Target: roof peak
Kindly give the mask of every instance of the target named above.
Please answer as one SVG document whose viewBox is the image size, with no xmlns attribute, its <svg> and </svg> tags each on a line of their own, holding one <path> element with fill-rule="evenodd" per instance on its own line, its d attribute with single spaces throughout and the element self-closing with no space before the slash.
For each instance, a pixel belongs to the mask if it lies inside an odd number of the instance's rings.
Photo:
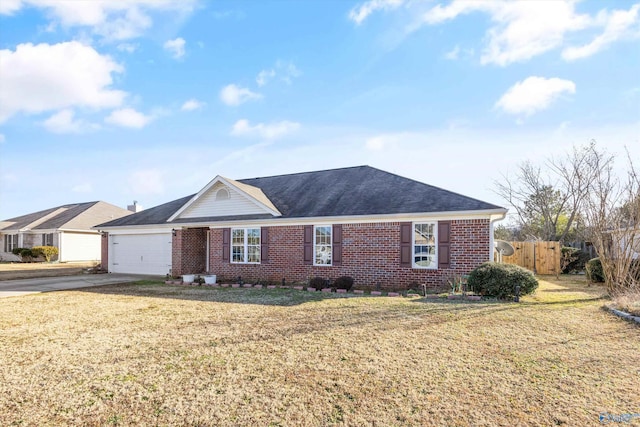
<svg viewBox="0 0 640 427">
<path fill-rule="evenodd" d="M 241 182 L 249 180 L 269 178 L 275 178 L 280 177 L 302 175 L 311 174 L 325 172 L 331 172 L 335 171 L 352 169 L 365 168 L 380 170 L 381 169 L 374 168 L 368 165 L 360 165 L 356 166 L 352 166 L 335 168 L 325 169 L 310 171 L 296 172 L 276 175 L 262 176 L 246 178 L 234 179 Z"/>
</svg>

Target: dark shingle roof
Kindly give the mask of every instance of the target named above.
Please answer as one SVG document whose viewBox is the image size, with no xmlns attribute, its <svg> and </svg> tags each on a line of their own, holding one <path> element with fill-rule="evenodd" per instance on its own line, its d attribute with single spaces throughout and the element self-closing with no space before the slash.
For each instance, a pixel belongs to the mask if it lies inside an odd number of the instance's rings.
<svg viewBox="0 0 640 427">
<path fill-rule="evenodd" d="M 500 207 L 368 166 L 355 167 L 261 178 L 239 180 L 240 182 L 260 188 L 285 217 L 309 217 L 412 213 L 425 212 L 440 212 L 500 209 Z"/>
<path fill-rule="evenodd" d="M 53 229 L 58 228 L 62 226 L 74 218 L 83 213 L 93 206 L 99 202 L 89 202 L 87 203 L 82 203 L 75 205 L 67 205 L 63 207 L 68 208 L 63 212 L 49 219 L 33 228 L 35 229 Z"/>
<path fill-rule="evenodd" d="M 129 211 L 114 205 L 101 201 L 88 202 L 69 204 L 64 205 L 17 217 L 0 222 L 0 230 L 18 230 L 28 228 L 32 230 L 70 229 L 85 230 L 90 230 L 95 224 L 100 223 L 113 218 L 119 218 L 131 214 Z"/>
<path fill-rule="evenodd" d="M 161 224 L 165 223 L 173 214 L 191 199 L 195 195 L 190 195 L 155 207 L 148 209 L 142 211 L 134 214 L 101 224 L 99 226 L 120 226 Z"/>
<path fill-rule="evenodd" d="M 59 210 L 63 211 L 32 228 L 35 229 L 54 229 L 62 226 L 73 218 L 89 209 L 98 202 L 94 201 L 95 202 L 90 202 L 64 205 L 29 214 L 17 217 L 3 221 L 3 222 L 12 223 L 4 228 L 7 229 L 13 230 L 23 228 Z"/>
<path fill-rule="evenodd" d="M 498 210 L 502 207 L 488 203 L 367 166 L 359 166 L 347 168 L 238 180 L 242 183 L 260 188 L 282 214 L 282 218 L 293 218 L 418 213 L 489 210 Z M 169 217 L 191 199 L 192 195 L 113 221 L 100 225 L 107 226 L 149 225 L 166 223 Z M 178 219 L 171 223 L 208 222 L 247 219 L 269 218 L 271 216 L 243 216 Z"/>
</svg>

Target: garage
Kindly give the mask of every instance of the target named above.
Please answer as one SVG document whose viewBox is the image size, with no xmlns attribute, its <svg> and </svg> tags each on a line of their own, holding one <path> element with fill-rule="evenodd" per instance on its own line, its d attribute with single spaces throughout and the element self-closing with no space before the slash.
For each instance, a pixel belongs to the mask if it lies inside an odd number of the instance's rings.
<svg viewBox="0 0 640 427">
<path fill-rule="evenodd" d="M 109 261 L 109 271 L 115 273 L 162 275 L 170 274 L 172 263 L 172 237 L 171 233 L 158 233 L 156 234 L 134 234 L 110 235 Z"/>
<path fill-rule="evenodd" d="M 59 236 L 59 261 L 63 262 L 82 261 L 99 261 L 101 257 L 101 239 L 99 233 L 85 233 L 61 232 Z"/>
</svg>

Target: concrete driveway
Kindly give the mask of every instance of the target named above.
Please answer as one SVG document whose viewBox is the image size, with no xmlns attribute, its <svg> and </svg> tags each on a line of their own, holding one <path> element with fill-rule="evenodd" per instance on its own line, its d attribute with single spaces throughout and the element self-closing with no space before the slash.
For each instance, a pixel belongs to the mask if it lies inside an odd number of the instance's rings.
<svg viewBox="0 0 640 427">
<path fill-rule="evenodd" d="M 64 290 L 113 284 L 125 283 L 148 279 L 160 279 L 160 277 L 156 277 L 110 273 L 108 274 L 96 274 L 72 276 L 37 278 L 12 280 L 0 281 L 0 298 L 52 291 Z"/>
</svg>

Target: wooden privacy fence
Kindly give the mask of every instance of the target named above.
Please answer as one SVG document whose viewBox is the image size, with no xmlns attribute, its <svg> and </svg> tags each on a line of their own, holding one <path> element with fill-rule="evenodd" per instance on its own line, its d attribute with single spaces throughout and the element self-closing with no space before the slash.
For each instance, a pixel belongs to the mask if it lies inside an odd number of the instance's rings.
<svg viewBox="0 0 640 427">
<path fill-rule="evenodd" d="M 559 274 L 561 266 L 561 246 L 559 242 L 551 241 L 541 241 L 525 242 L 519 241 L 509 243 L 515 248 L 515 253 L 511 256 L 503 256 L 503 263 L 515 264 L 525 268 L 535 273 L 544 275 Z"/>
</svg>

